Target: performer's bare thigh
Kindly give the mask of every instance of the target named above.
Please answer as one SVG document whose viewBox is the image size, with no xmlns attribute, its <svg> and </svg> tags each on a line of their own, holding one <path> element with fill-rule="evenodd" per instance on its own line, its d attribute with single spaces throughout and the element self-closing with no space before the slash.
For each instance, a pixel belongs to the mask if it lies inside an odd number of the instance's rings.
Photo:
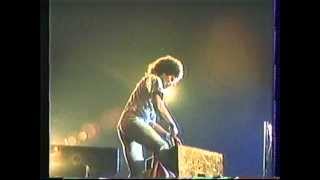
<svg viewBox="0 0 320 180">
<path fill-rule="evenodd" d="M 169 147 L 166 141 L 162 139 L 162 137 L 149 125 L 142 120 L 138 119 L 133 121 L 132 121 L 128 127 L 128 134 L 127 134 L 130 139 L 140 144 L 144 145 L 149 149 L 153 151 L 157 152 L 161 149 L 168 149 Z M 131 136 L 132 138 L 132 139 L 130 138 Z"/>
</svg>

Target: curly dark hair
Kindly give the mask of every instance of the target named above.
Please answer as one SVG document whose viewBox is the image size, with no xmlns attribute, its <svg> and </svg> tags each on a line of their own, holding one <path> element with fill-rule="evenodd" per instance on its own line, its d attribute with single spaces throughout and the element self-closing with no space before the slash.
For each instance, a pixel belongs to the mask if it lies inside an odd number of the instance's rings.
<svg viewBox="0 0 320 180">
<path fill-rule="evenodd" d="M 162 75 L 164 73 L 168 75 L 172 75 L 176 77 L 178 82 L 180 80 L 181 80 L 183 76 L 183 66 L 181 62 L 177 59 L 169 55 L 167 55 L 159 58 L 153 62 L 149 64 L 147 72 L 148 73 L 154 74 L 158 76 Z"/>
</svg>

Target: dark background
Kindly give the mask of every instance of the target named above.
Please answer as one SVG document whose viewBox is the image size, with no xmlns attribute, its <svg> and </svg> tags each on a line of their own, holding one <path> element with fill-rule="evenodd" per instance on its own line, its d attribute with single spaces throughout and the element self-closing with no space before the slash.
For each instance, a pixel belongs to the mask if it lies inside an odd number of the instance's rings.
<svg viewBox="0 0 320 180">
<path fill-rule="evenodd" d="M 168 105 L 181 126 L 185 144 L 209 150 L 223 153 L 225 157 L 225 176 L 253 176 L 262 175 L 263 129 L 263 121 L 272 120 L 273 41 L 273 12 L 272 1 L 251 1 L 247 0 L 231 1 L 210 1 L 172 3 L 164 2 L 148 3 L 141 1 L 135 3 L 90 1 L 51 1 L 50 8 L 49 47 L 50 63 L 50 119 L 51 143 L 64 144 L 64 138 L 76 134 L 88 124 L 97 127 L 94 135 L 80 145 L 116 147 L 120 147 L 115 130 L 115 125 L 131 91 L 146 69 L 146 65 L 160 56 L 170 54 L 183 61 L 186 70 L 184 79 L 178 88 L 177 98 Z M 121 173 L 127 174 L 123 163 Z"/>
</svg>

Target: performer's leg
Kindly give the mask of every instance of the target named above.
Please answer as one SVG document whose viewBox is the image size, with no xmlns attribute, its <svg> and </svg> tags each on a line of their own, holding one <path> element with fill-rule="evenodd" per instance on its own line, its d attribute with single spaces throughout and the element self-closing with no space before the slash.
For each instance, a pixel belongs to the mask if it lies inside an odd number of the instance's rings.
<svg viewBox="0 0 320 180">
<path fill-rule="evenodd" d="M 128 128 L 128 133 L 130 133 L 132 138 L 134 136 L 134 140 L 144 145 L 149 148 L 149 150 L 153 151 L 155 156 L 154 158 L 158 159 L 158 154 L 159 156 L 160 151 L 169 149 L 169 146 L 167 142 L 161 138 L 161 136 L 149 125 L 143 121 L 141 120 L 135 120 L 130 124 L 130 128 Z M 152 177 L 157 177 L 156 173 L 157 168 L 154 167 L 158 164 L 153 161 L 152 166 L 153 166 Z M 167 172 L 166 168 L 162 167 L 164 178 L 170 176 Z"/>
<path fill-rule="evenodd" d="M 130 178 L 143 178 L 143 174 L 145 169 L 144 165 L 144 159 L 143 154 L 142 145 L 134 141 L 133 141 L 128 144 L 130 145 L 126 147 L 126 155 L 129 163 L 130 171 Z"/>
<path fill-rule="evenodd" d="M 137 119 L 131 122 L 130 125 L 130 127 L 128 129 L 128 133 L 131 134 L 131 137 L 134 137 L 134 140 L 141 144 L 145 145 L 148 148 L 154 152 L 159 153 L 160 150 L 167 150 L 170 148 L 169 147 L 168 143 L 164 140 L 162 138 L 153 128 L 142 120 L 138 119 Z"/>
<path fill-rule="evenodd" d="M 167 142 L 161 138 L 161 136 L 149 125 L 140 119 L 136 118 L 131 120 L 127 125 L 125 132 L 125 137 L 127 143 L 123 143 L 124 150 L 128 166 L 130 170 L 131 176 L 136 176 L 141 177 L 144 169 L 144 164 L 140 161 L 144 161 L 142 148 L 141 144 L 145 146 L 150 150 L 158 154 L 162 150 L 168 150 L 169 146 Z"/>
<path fill-rule="evenodd" d="M 143 178 L 144 164 L 144 159 L 143 155 L 142 146 L 134 141 L 131 141 L 131 142 L 123 136 L 119 130 L 118 133 L 122 146 L 125 160 L 127 164 L 129 172 L 129 178 Z"/>
<path fill-rule="evenodd" d="M 129 173 L 131 174 L 130 165 L 128 158 L 127 151 L 128 143 L 126 139 L 125 139 L 123 134 L 121 133 L 120 129 L 117 129 L 119 139 L 121 143 L 123 153 L 125 161 L 126 162 Z"/>
</svg>

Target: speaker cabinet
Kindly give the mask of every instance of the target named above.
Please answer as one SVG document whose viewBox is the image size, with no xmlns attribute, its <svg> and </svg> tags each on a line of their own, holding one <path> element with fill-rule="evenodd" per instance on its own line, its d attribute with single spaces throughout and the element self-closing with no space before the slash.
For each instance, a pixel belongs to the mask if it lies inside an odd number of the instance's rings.
<svg viewBox="0 0 320 180">
<path fill-rule="evenodd" d="M 223 154 L 202 149 L 194 147 L 182 145 L 178 145 L 168 150 L 160 153 L 160 159 L 164 164 L 167 167 L 173 172 L 180 178 L 191 178 L 196 176 L 207 177 L 214 177 L 223 176 Z"/>
<path fill-rule="evenodd" d="M 50 177 L 90 177 L 92 178 L 107 177 L 115 176 L 114 175 L 119 172 L 119 166 L 120 168 L 119 159 L 119 149 L 117 148 L 96 147 L 76 146 L 52 145 L 50 151 L 50 161 L 49 165 L 50 169 Z"/>
</svg>

